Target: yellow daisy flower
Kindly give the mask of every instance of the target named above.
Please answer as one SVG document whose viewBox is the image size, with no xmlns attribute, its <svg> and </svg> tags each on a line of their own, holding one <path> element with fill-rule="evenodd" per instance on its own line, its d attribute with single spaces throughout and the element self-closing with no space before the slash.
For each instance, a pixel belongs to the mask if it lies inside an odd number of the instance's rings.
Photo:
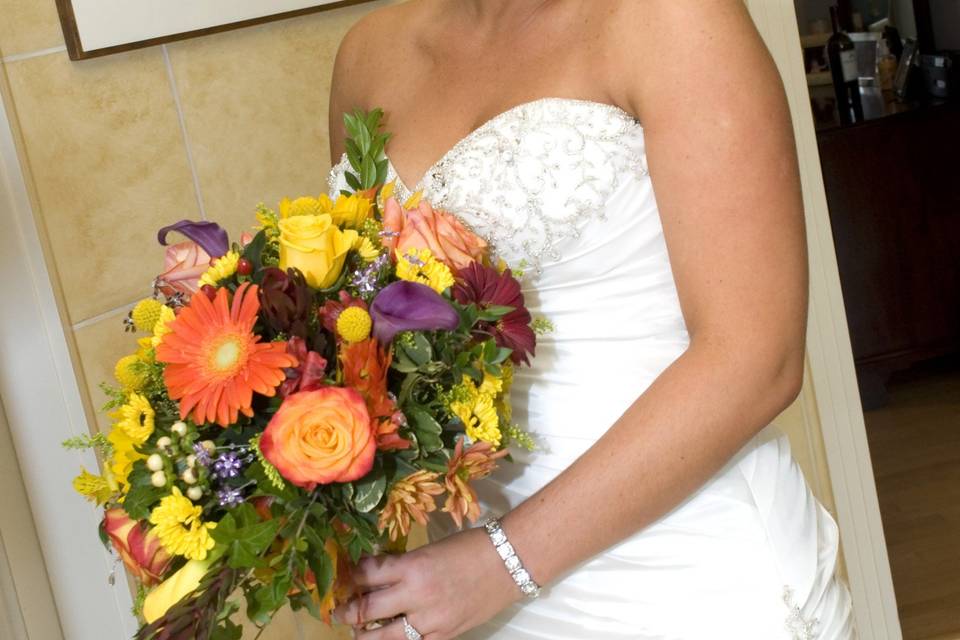
<svg viewBox="0 0 960 640">
<path fill-rule="evenodd" d="M 380 251 L 368 237 L 359 235 L 354 248 L 357 250 L 361 258 L 366 262 L 372 262 L 380 256 Z"/>
<path fill-rule="evenodd" d="M 155 527 L 153 531 L 157 534 L 163 546 L 169 553 L 182 556 L 192 560 L 204 560 L 211 549 L 216 545 L 209 531 L 216 527 L 216 523 L 205 523 L 201 520 L 202 508 L 193 504 L 192 500 L 182 495 L 178 487 L 173 487 L 171 494 L 161 499 L 160 504 L 154 508 L 150 515 L 149 520 Z"/>
<path fill-rule="evenodd" d="M 397 277 L 404 280 L 422 283 L 441 293 L 454 285 L 455 281 L 450 268 L 435 258 L 429 249 L 422 249 L 418 251 L 412 250 L 405 253 L 396 252 L 397 257 L 396 272 Z"/>
<path fill-rule="evenodd" d="M 217 288 L 219 282 L 230 277 L 236 273 L 237 267 L 241 256 L 238 252 L 230 251 L 214 261 L 207 270 L 201 277 L 199 281 L 199 286 L 209 285 Z"/>
<path fill-rule="evenodd" d="M 329 213 L 335 224 L 343 228 L 360 229 L 368 218 L 370 218 L 373 210 L 373 204 L 371 200 L 357 194 L 346 196 L 341 194 L 334 203 L 327 195 L 323 194 L 319 199 L 320 204 L 324 209 L 324 213 Z"/>
<path fill-rule="evenodd" d="M 493 397 L 487 393 L 482 393 L 468 376 L 464 376 L 463 381 L 454 392 L 455 399 L 449 405 L 450 411 L 464 424 L 466 433 L 472 440 L 488 442 L 495 447 L 499 447 L 502 440 L 502 436 L 499 426 L 499 420 Z"/>
<path fill-rule="evenodd" d="M 127 403 L 109 416 L 117 421 L 114 429 L 122 429 L 136 445 L 142 445 L 154 431 L 154 423 L 155 413 L 146 397 L 137 393 L 132 393 L 128 396 Z"/>
<path fill-rule="evenodd" d="M 111 443 L 113 450 L 109 468 L 116 481 L 123 485 L 128 485 L 128 477 L 135 461 L 148 457 L 136 451 L 134 442 L 124 430 L 119 428 L 113 428 L 107 436 L 107 440 Z"/>
</svg>

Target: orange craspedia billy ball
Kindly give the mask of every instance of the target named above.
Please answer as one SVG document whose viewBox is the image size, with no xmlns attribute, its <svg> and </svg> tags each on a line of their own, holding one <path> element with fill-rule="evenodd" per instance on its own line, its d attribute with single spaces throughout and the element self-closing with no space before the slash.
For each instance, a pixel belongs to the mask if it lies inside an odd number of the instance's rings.
<svg viewBox="0 0 960 640">
<path fill-rule="evenodd" d="M 366 475 L 372 469 L 376 447 L 375 431 L 364 399 L 356 390 L 339 387 L 325 387 L 288 396 L 267 426 L 260 440 L 260 447 L 266 459 L 275 466 L 283 477 L 295 485 L 311 490 L 319 484 L 354 481 Z"/>
</svg>

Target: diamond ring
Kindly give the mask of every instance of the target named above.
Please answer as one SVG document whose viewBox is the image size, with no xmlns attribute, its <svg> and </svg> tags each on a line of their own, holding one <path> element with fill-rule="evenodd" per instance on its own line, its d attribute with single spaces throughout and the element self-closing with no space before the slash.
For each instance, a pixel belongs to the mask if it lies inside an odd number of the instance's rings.
<svg viewBox="0 0 960 640">
<path fill-rule="evenodd" d="M 402 620 L 405 636 L 409 640 L 422 640 L 423 637 L 421 633 L 409 623 L 405 614 L 402 618 Z"/>
</svg>

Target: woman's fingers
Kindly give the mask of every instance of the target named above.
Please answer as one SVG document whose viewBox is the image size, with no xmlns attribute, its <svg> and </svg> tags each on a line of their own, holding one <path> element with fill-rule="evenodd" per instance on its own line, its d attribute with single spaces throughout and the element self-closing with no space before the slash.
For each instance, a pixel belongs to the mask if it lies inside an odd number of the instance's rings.
<svg viewBox="0 0 960 640">
<path fill-rule="evenodd" d="M 351 580 L 354 585 L 363 589 L 372 589 L 392 585 L 399 581 L 402 576 L 399 566 L 401 556 L 381 555 L 383 556 L 368 556 L 360 559 L 358 563 L 351 571 Z"/>
<path fill-rule="evenodd" d="M 402 618 L 399 618 L 389 624 L 377 629 L 369 631 L 357 630 L 355 636 L 355 640 L 406 640 L 407 637 L 405 633 Z M 417 628 L 414 621 L 410 619 L 410 624 L 414 626 L 422 635 L 426 639 L 427 634 L 421 629 Z"/>
<path fill-rule="evenodd" d="M 354 598 L 342 607 L 338 607 L 336 616 L 342 623 L 356 626 L 378 620 L 390 619 L 402 614 L 408 603 L 403 602 L 403 590 L 399 588 L 387 588 L 369 592 L 361 596 Z"/>
</svg>

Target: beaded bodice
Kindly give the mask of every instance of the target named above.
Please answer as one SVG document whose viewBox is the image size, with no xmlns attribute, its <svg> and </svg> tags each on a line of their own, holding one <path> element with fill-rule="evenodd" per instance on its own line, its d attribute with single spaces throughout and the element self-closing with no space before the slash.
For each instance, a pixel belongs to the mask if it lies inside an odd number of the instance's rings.
<svg viewBox="0 0 960 640">
<path fill-rule="evenodd" d="M 606 201 L 625 181 L 647 175 L 642 128 L 634 118 L 616 106 L 590 101 L 560 98 L 544 98 L 519 105 L 497 115 L 456 143 L 415 185 L 405 186 L 390 162 L 388 180 L 396 180 L 398 199 L 404 200 L 413 192 L 422 190 L 424 197 L 437 207 L 454 212 L 494 247 L 498 255 L 516 266 L 522 262 L 538 271 L 543 264 L 561 259 L 565 243 L 578 236 L 586 223 L 604 219 Z M 330 172 L 329 183 L 331 195 L 344 187 L 343 172 L 348 167 L 345 156 Z"/>
</svg>

